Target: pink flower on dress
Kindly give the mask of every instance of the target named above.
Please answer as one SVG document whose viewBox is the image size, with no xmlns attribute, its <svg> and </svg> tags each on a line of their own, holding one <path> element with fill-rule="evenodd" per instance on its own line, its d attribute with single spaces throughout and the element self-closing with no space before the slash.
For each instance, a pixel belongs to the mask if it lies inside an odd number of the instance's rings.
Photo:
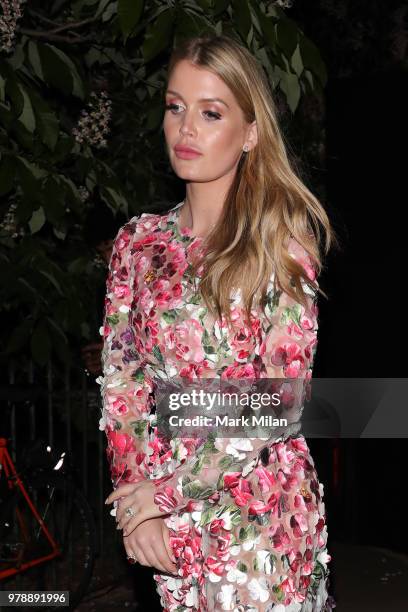
<svg viewBox="0 0 408 612">
<path fill-rule="evenodd" d="M 173 295 L 176 297 L 180 297 L 182 294 L 182 287 L 181 283 L 176 283 L 172 288 Z"/>
<path fill-rule="evenodd" d="M 255 378 L 255 371 L 254 367 L 252 363 L 248 363 L 246 364 L 237 364 L 227 366 L 223 371 L 221 375 L 221 379 L 238 378 Z"/>
<path fill-rule="evenodd" d="M 258 516 L 267 512 L 270 510 L 270 505 L 263 502 L 259 500 L 255 500 L 249 505 L 248 510 L 248 515 Z"/>
<path fill-rule="evenodd" d="M 254 470 L 258 477 L 258 484 L 262 493 L 270 491 L 273 486 L 277 483 L 277 481 L 273 473 L 262 466 L 259 466 Z"/>
<path fill-rule="evenodd" d="M 300 513 L 296 513 L 290 517 L 290 525 L 294 533 L 295 537 L 303 537 L 304 533 L 308 532 L 308 524 L 306 519 L 304 515 Z"/>
<path fill-rule="evenodd" d="M 186 361 L 192 361 L 196 363 L 202 362 L 205 357 L 205 354 L 202 345 L 202 338 L 204 331 L 202 325 L 195 319 L 187 319 L 175 326 L 175 333 L 177 341 L 177 349 L 176 354 L 177 358 Z"/>
<path fill-rule="evenodd" d="M 125 402 L 122 398 L 117 398 L 110 407 L 109 404 L 108 407 L 108 411 L 111 407 L 111 412 L 116 415 L 125 414 L 129 411 L 128 407 Z"/>
<path fill-rule="evenodd" d="M 250 482 L 242 477 L 237 486 L 231 489 L 231 493 L 237 506 L 242 506 L 246 505 L 251 498 L 253 498 L 253 493 Z"/>
<path fill-rule="evenodd" d="M 279 344 L 272 350 L 271 355 L 271 364 L 278 366 L 287 366 L 294 362 L 303 362 L 302 354 L 300 346 L 294 342 L 284 342 Z"/>
<path fill-rule="evenodd" d="M 124 299 L 130 295 L 130 290 L 129 286 L 125 285 L 117 285 L 113 287 L 113 292 L 116 298 L 120 299 Z"/>
<path fill-rule="evenodd" d="M 292 548 L 287 554 L 287 558 L 292 572 L 295 573 L 297 572 L 298 568 L 302 562 L 302 555 L 300 551 L 296 551 L 296 550 Z"/>
<path fill-rule="evenodd" d="M 241 476 L 241 472 L 228 472 L 224 474 L 224 490 L 232 489 L 233 488 L 237 486 L 238 486 Z"/>
<path fill-rule="evenodd" d="M 157 293 L 155 297 L 156 304 L 161 307 L 168 307 L 169 302 L 171 301 L 173 296 L 172 295 L 169 291 L 162 291 L 158 293 Z"/>
<path fill-rule="evenodd" d="M 148 335 L 149 339 L 148 343 L 146 343 L 146 347 L 150 346 L 154 346 L 157 342 L 157 340 L 156 339 L 159 333 L 159 327 L 158 322 L 152 319 L 149 319 L 146 323 L 145 327 L 144 328 L 144 333 Z M 143 349 L 145 348 L 144 346 Z"/>
<path fill-rule="evenodd" d="M 204 562 L 204 570 L 208 572 L 208 577 L 211 582 L 219 582 L 224 572 L 225 564 L 218 561 L 215 557 L 209 556 Z"/>
<path fill-rule="evenodd" d="M 224 529 L 225 525 L 225 521 L 222 519 L 213 519 L 209 524 L 209 531 L 211 535 L 216 535 L 221 531 L 219 530 Z"/>
<path fill-rule="evenodd" d="M 273 547 L 279 551 L 286 552 L 288 548 L 292 543 L 292 542 L 288 534 L 285 530 L 284 525 L 276 523 L 269 528 L 270 537 L 273 543 Z"/>
<path fill-rule="evenodd" d="M 301 327 L 305 330 L 313 330 L 315 325 L 312 317 L 307 315 L 304 312 L 301 317 Z M 303 306 L 302 309 L 303 311 Z"/>
<path fill-rule="evenodd" d="M 302 328 L 297 325 L 294 321 L 290 321 L 287 326 L 287 330 L 288 334 L 289 335 L 296 340 L 300 340 L 304 337 L 304 332 Z"/>
<path fill-rule="evenodd" d="M 145 287 L 141 290 L 140 295 L 140 301 L 139 303 L 141 308 L 146 312 L 150 310 L 154 310 L 155 306 L 155 301 L 153 298 L 152 293 L 149 288 Z"/>
<path fill-rule="evenodd" d="M 177 505 L 177 500 L 174 495 L 174 491 L 172 487 L 164 486 L 161 491 L 156 493 L 154 496 L 154 501 L 159 507 L 162 512 L 171 512 Z"/>
<path fill-rule="evenodd" d="M 225 557 L 224 553 L 227 551 L 229 553 L 230 543 L 232 536 L 230 532 L 224 531 L 223 533 L 218 536 L 217 541 L 218 546 L 217 551 L 217 555 L 221 557 L 223 561 L 224 560 L 228 560 Z M 229 554 L 228 556 L 229 559 Z"/>
<path fill-rule="evenodd" d="M 126 249 L 130 242 L 131 237 L 131 233 L 130 231 L 123 228 L 115 241 L 115 246 L 116 248 L 119 252 L 125 249 Z"/>
<path fill-rule="evenodd" d="M 118 452 L 122 456 L 130 452 L 134 452 L 136 450 L 135 445 L 135 439 L 128 434 L 113 430 L 108 430 L 106 433 L 108 439 L 108 443 L 111 448 Z"/>
</svg>

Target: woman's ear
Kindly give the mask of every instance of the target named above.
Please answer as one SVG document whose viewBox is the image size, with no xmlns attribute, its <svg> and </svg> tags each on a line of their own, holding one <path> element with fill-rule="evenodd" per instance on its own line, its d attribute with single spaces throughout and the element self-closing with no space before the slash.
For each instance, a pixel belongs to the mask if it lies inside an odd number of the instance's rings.
<svg viewBox="0 0 408 612">
<path fill-rule="evenodd" d="M 254 148 L 257 144 L 258 142 L 258 138 L 257 125 L 256 121 L 253 121 L 247 131 L 246 143 L 249 145 L 250 150 Z"/>
</svg>

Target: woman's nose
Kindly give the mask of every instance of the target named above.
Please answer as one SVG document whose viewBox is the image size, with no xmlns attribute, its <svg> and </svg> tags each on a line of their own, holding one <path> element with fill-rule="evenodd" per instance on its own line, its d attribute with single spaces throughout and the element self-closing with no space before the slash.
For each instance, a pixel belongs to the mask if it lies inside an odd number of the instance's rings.
<svg viewBox="0 0 408 612">
<path fill-rule="evenodd" d="M 183 134 L 188 133 L 192 134 L 195 130 L 195 121 L 194 117 L 190 114 L 186 113 L 182 121 L 181 125 L 180 130 Z"/>
</svg>

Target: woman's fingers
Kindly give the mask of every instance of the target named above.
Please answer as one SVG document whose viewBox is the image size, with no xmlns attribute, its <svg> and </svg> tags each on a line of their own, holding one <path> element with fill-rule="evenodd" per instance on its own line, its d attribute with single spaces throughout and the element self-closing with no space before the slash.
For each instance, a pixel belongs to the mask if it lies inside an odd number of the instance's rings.
<svg viewBox="0 0 408 612">
<path fill-rule="evenodd" d="M 122 484 L 115 490 L 109 495 L 105 501 L 105 504 L 109 504 L 121 497 L 126 496 L 131 494 L 138 488 L 136 483 L 129 483 L 125 484 Z"/>
<path fill-rule="evenodd" d="M 137 528 L 129 535 L 123 537 L 125 548 L 129 555 L 129 552 L 134 553 L 141 564 L 153 567 L 163 573 L 169 573 L 173 575 L 177 575 L 178 571 L 177 565 L 170 558 L 164 537 L 162 526 L 163 520 L 158 518 L 145 521 L 143 527 L 139 529 Z"/>
<path fill-rule="evenodd" d="M 123 529 L 126 524 L 127 524 L 131 517 L 125 511 L 130 508 L 135 512 L 136 512 L 135 504 L 131 495 L 119 501 L 117 506 L 116 513 L 116 520 L 118 525 L 117 528 Z"/>
<path fill-rule="evenodd" d="M 151 548 L 146 551 L 146 556 L 148 559 L 150 566 L 156 568 L 163 573 L 169 573 L 173 574 L 177 573 L 177 567 L 173 564 L 169 560 L 165 551 L 163 545 L 158 545 L 153 543 Z"/>
<path fill-rule="evenodd" d="M 152 546 L 155 557 L 160 564 L 164 567 L 166 572 L 173 574 L 177 574 L 178 570 L 177 565 L 171 560 L 164 542 L 163 538 L 159 540 L 152 543 Z"/>
<path fill-rule="evenodd" d="M 143 565 L 149 565 L 142 550 L 131 540 L 129 542 L 129 537 L 132 538 L 132 536 L 123 538 L 124 545 L 127 557 L 135 557 L 137 562 Z"/>
<path fill-rule="evenodd" d="M 128 557 L 135 556 L 138 563 L 144 566 L 153 567 L 164 573 L 176 573 L 177 569 L 175 565 L 171 563 L 164 551 L 164 555 L 159 546 L 157 548 L 153 543 L 152 546 L 144 546 L 143 550 L 137 543 L 137 537 L 135 537 L 134 532 L 129 536 L 123 537 L 126 553 Z"/>
<path fill-rule="evenodd" d="M 146 517 L 143 514 L 141 510 L 140 512 L 138 512 L 136 516 L 129 519 L 125 521 L 122 521 L 123 527 L 123 535 L 127 536 L 131 533 L 144 521 Z"/>
</svg>

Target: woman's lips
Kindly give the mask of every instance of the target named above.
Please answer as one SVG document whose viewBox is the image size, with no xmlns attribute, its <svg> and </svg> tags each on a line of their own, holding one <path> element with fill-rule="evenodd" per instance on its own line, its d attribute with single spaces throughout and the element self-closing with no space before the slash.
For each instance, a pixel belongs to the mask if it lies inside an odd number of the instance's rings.
<svg viewBox="0 0 408 612">
<path fill-rule="evenodd" d="M 181 158 L 182 159 L 192 159 L 197 157 L 201 155 L 201 153 L 193 150 L 191 149 L 181 149 L 175 148 L 174 150 L 177 157 Z"/>
</svg>

